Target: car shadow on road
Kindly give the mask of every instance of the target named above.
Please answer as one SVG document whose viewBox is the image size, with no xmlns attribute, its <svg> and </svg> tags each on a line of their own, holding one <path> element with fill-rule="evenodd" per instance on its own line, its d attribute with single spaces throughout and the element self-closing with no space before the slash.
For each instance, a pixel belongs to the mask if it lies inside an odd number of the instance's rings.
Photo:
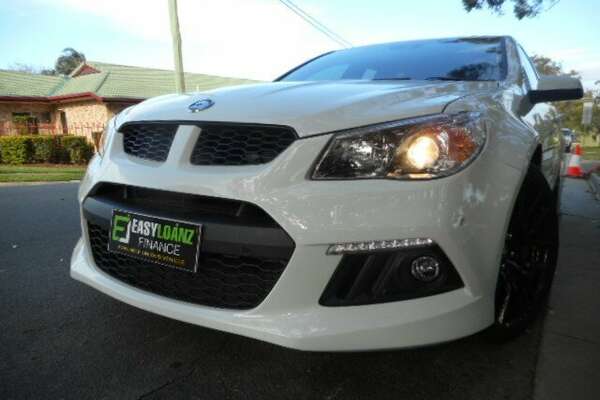
<svg viewBox="0 0 600 400">
<path fill-rule="evenodd" d="M 489 344 L 481 334 L 445 344 L 409 350 L 351 353 L 311 353 L 292 350 L 250 339 L 190 325 L 130 309 L 123 311 L 122 321 L 138 321 L 129 327 L 117 323 L 115 335 L 126 342 L 129 356 L 121 357 L 120 363 L 132 365 L 114 377 L 116 385 L 97 392 L 98 396 L 119 397 L 125 393 L 134 395 L 131 384 L 135 382 L 137 393 L 134 397 L 152 398 L 253 399 L 263 398 L 294 399 L 399 399 L 526 399 L 531 398 L 540 333 L 539 323 L 524 336 L 511 343 L 500 345 Z M 78 360 L 87 365 L 104 362 L 100 356 L 89 354 L 89 358 Z M 104 379 L 111 375 L 111 368 L 106 364 Z M 136 358 L 142 360 L 140 368 L 135 368 Z M 148 381 L 149 372 L 156 377 Z M 121 304 L 115 302 L 114 307 L 121 308 Z"/>
</svg>

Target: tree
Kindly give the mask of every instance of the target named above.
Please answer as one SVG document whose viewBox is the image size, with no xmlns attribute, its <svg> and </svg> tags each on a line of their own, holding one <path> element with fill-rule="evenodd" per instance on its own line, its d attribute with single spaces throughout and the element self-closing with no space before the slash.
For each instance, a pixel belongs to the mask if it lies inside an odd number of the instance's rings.
<svg viewBox="0 0 600 400">
<path fill-rule="evenodd" d="M 547 57 L 539 55 L 534 55 L 531 59 L 535 65 L 538 72 L 543 75 L 558 75 L 562 74 L 562 65 L 559 63 Z"/>
<path fill-rule="evenodd" d="M 55 71 L 51 69 L 47 69 L 42 67 L 38 67 L 33 65 L 21 63 L 14 63 L 8 66 L 8 70 L 16 71 L 20 72 L 24 72 L 32 74 L 51 75 L 55 75 Z"/>
<path fill-rule="evenodd" d="M 54 69 L 45 68 L 23 63 L 14 63 L 8 66 L 8 69 L 21 72 L 25 72 L 33 74 L 50 75 L 56 75 L 60 74 L 65 75 L 69 74 L 82 63 L 86 61 L 85 55 L 70 47 L 64 49 L 56 60 Z"/>
<path fill-rule="evenodd" d="M 70 74 L 74 69 L 78 67 L 81 63 L 86 61 L 85 55 L 82 53 L 74 49 L 69 47 L 64 49 L 61 54 L 56 61 L 55 65 L 55 69 L 56 73 L 66 75 Z"/>
<path fill-rule="evenodd" d="M 520 20 L 526 17 L 534 17 L 543 11 L 543 6 L 546 2 L 551 7 L 558 3 L 559 0 L 509 0 L 514 3 L 513 12 L 516 18 Z M 507 0 L 461 0 L 466 11 L 470 12 L 473 10 L 479 10 L 485 7 L 489 8 L 495 13 L 502 14 L 504 4 L 509 2 Z"/>
<path fill-rule="evenodd" d="M 561 126 L 571 129 L 578 132 L 589 132 L 581 124 L 583 109 L 583 102 L 580 100 L 575 100 L 571 101 L 564 101 L 553 103 L 558 115 L 551 115 L 550 118 L 559 118 Z M 540 74 L 545 75 L 569 75 L 576 78 L 580 78 L 579 72 L 572 70 L 566 73 L 564 72 L 561 64 L 547 57 L 539 55 L 536 55 L 531 58 Z M 592 121 L 590 128 L 592 134 L 597 134 L 600 130 L 600 113 L 596 110 L 593 114 Z M 593 98 L 593 91 L 586 91 L 583 98 Z"/>
<path fill-rule="evenodd" d="M 30 73 L 35 74 L 39 73 L 39 68 L 36 67 L 32 65 L 21 63 L 14 63 L 8 66 L 8 70 Z"/>
<path fill-rule="evenodd" d="M 531 58 L 539 73 L 543 75 L 568 75 L 578 79 L 582 79 L 578 71 L 572 70 L 568 72 L 564 71 L 561 64 L 547 57 L 539 55 L 535 55 Z"/>
</svg>

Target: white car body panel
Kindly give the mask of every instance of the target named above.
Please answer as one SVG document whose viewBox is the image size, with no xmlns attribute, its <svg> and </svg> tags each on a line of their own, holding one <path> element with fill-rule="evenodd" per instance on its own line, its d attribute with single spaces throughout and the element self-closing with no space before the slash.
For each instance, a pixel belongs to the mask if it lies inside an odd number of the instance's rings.
<svg viewBox="0 0 600 400">
<path fill-rule="evenodd" d="M 496 82 L 446 82 L 442 84 L 423 81 L 378 82 L 364 81 L 282 82 L 255 84 L 232 88 L 225 88 L 201 93 L 163 96 L 146 101 L 119 118 L 118 125 L 130 121 L 161 120 L 229 121 L 233 112 L 237 122 L 245 122 L 292 126 L 301 138 L 308 136 L 382 122 L 441 112 L 446 104 L 467 94 L 498 87 Z M 208 96 L 218 104 L 199 113 L 190 113 L 188 107 L 191 103 Z"/>
<path fill-rule="evenodd" d="M 86 224 L 82 215 L 83 236 L 72 253 L 71 276 L 133 306 L 169 317 L 302 350 L 339 351 L 409 347 L 447 341 L 477 332 L 492 324 L 494 317 L 494 295 L 499 264 L 509 217 L 527 165 L 541 142 L 537 134 L 512 112 L 520 98 L 518 84 L 442 82 L 356 82 L 338 83 L 271 83 L 224 89 L 202 94 L 169 95 L 147 101 L 122 113 L 116 123 L 117 127 L 129 121 L 225 121 L 244 122 L 293 126 L 300 137 L 273 161 L 262 165 L 197 167 L 189 163 L 191 151 L 200 131 L 198 127 L 181 123 L 166 161 L 161 163 L 131 157 L 123 151 L 121 133 L 115 133 L 103 158 L 94 157 L 80 186 L 79 199 L 81 203 L 98 182 L 112 182 L 148 188 L 246 201 L 260 206 L 290 235 L 296 246 L 292 258 L 271 292 L 258 307 L 246 311 L 217 309 L 173 300 L 131 287 L 100 271 L 94 264 L 86 234 Z M 334 131 L 415 116 L 458 111 L 482 111 L 488 136 L 484 149 L 471 165 L 452 176 L 424 181 L 363 180 L 347 181 L 315 181 L 307 179 L 317 157 L 329 141 Z M 329 244 L 359 241 L 397 239 L 414 237 L 432 238 L 444 251 L 464 281 L 464 288 L 433 296 L 389 303 L 343 307 L 323 307 L 318 300 L 342 257 L 325 254 Z M 199 113 L 189 113 L 188 105 L 207 95 L 215 101 L 215 106 Z M 547 176 L 552 185 L 558 175 L 557 161 L 548 158 Z"/>
</svg>

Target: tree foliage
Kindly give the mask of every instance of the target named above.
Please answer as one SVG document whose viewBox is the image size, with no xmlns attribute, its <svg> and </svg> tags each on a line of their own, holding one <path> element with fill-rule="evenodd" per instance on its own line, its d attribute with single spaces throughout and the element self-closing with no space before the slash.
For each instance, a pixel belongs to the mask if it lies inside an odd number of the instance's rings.
<svg viewBox="0 0 600 400">
<path fill-rule="evenodd" d="M 562 74 L 562 68 L 561 64 L 547 57 L 539 55 L 534 55 L 531 59 L 533 63 L 534 63 L 539 74 L 544 75 L 554 75 L 554 76 Z"/>
<path fill-rule="evenodd" d="M 8 70 L 23 72 L 34 74 L 49 75 L 55 75 L 55 71 L 53 69 L 49 69 L 35 66 L 30 64 L 18 63 L 14 63 L 8 66 Z"/>
<path fill-rule="evenodd" d="M 556 114 L 550 117 L 560 120 L 560 126 L 569 128 L 580 133 L 588 131 L 581 125 L 583 106 L 582 100 L 574 100 L 572 101 L 565 101 L 557 102 L 553 104 L 556 110 Z M 566 72 L 564 71 L 561 64 L 547 57 L 539 55 L 534 55 L 532 59 L 539 73 L 543 75 L 569 75 L 576 78 L 580 78 L 579 72 L 573 70 Z M 592 121 L 590 128 L 591 134 L 596 134 L 600 133 L 600 112 L 594 110 Z M 593 98 L 593 91 L 586 91 L 583 98 Z"/>
<path fill-rule="evenodd" d="M 548 4 L 548 8 L 557 3 L 560 0 L 510 0 L 513 5 L 513 12 L 516 18 L 520 20 L 526 17 L 534 17 L 543 11 L 544 4 Z M 463 5 L 467 12 L 474 10 L 479 10 L 485 7 L 490 9 L 497 14 L 502 14 L 504 5 L 510 1 L 508 0 L 462 0 Z"/>
<path fill-rule="evenodd" d="M 74 69 L 78 67 L 81 63 L 86 61 L 85 55 L 82 53 L 74 49 L 69 47 L 64 49 L 61 54 L 57 59 L 55 63 L 55 69 L 56 73 L 66 75 L 70 74 Z"/>
<path fill-rule="evenodd" d="M 46 75 L 68 75 L 83 62 L 86 61 L 85 55 L 82 53 L 70 47 L 64 49 L 56 60 L 54 69 L 43 68 L 34 66 L 29 64 L 17 63 L 12 63 L 7 69 L 23 72 Z"/>
<path fill-rule="evenodd" d="M 548 57 L 543 56 L 539 55 L 535 55 L 531 58 L 536 67 L 536 68 L 541 75 L 550 75 L 554 76 L 559 75 L 568 75 L 572 77 L 580 79 L 580 75 L 577 71 L 573 70 L 567 72 L 563 70 L 562 66 L 560 63 L 553 60 Z"/>
</svg>

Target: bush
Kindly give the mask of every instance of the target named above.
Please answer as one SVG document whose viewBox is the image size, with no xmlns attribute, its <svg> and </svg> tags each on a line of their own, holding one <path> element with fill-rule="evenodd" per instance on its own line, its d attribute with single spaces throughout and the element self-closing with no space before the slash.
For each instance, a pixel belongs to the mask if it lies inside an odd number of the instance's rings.
<svg viewBox="0 0 600 400">
<path fill-rule="evenodd" d="M 31 136 L 32 149 L 33 153 L 32 158 L 32 162 L 37 163 L 50 163 L 57 162 L 59 158 L 60 148 L 59 138 L 57 136 L 45 135 L 38 136 Z"/>
<path fill-rule="evenodd" d="M 31 138 L 28 136 L 5 136 L 0 138 L 0 158 L 3 163 L 12 164 L 17 164 L 32 163 L 33 149 Z"/>
<path fill-rule="evenodd" d="M 0 137 L 0 162 L 10 164 L 47 163 L 60 163 L 83 164 L 87 163 L 90 159 L 94 152 L 94 146 L 89 143 L 85 137 L 76 136 L 38 135 L 30 135 L 26 136 L 6 136 Z"/>
<path fill-rule="evenodd" d="M 62 150 L 63 162 L 75 164 L 84 164 L 88 162 L 94 153 L 94 147 L 89 143 L 85 137 L 77 136 L 62 136 L 60 139 L 60 143 Z"/>
</svg>

